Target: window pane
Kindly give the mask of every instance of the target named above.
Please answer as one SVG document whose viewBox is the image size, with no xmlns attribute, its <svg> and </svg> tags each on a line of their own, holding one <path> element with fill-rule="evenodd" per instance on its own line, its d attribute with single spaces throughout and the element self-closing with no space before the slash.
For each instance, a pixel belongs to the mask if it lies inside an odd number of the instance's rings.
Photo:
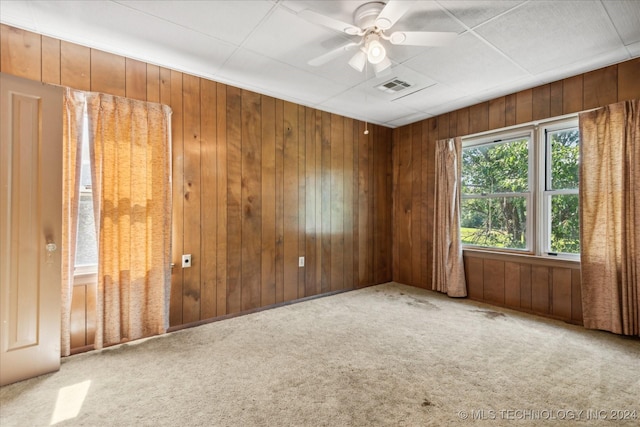
<svg viewBox="0 0 640 427">
<path fill-rule="evenodd" d="M 526 239 L 527 213 L 526 198 L 521 196 L 488 198 L 479 198 L 463 199 L 461 205 L 461 235 L 463 244 L 512 249 L 524 249 L 528 248 Z"/>
<path fill-rule="evenodd" d="M 79 204 L 78 230 L 75 266 L 92 265 L 97 265 L 97 248 L 95 228 L 95 221 L 93 211 L 93 203 L 91 193 L 81 193 Z"/>
<path fill-rule="evenodd" d="M 509 193 L 514 192 L 519 193 L 528 191 L 529 149 L 529 138 L 521 138 L 521 139 L 464 148 L 462 159 L 462 194 L 480 194 Z"/>
<path fill-rule="evenodd" d="M 577 128 L 572 128 L 549 133 L 551 148 L 551 187 L 547 190 L 570 189 L 577 189 L 579 184 L 578 177 L 579 137 L 579 132 Z"/>
<path fill-rule="evenodd" d="M 578 203 L 579 197 L 577 194 L 566 194 L 564 195 L 551 195 L 551 229 L 550 248 L 551 252 L 580 254 Z"/>
</svg>

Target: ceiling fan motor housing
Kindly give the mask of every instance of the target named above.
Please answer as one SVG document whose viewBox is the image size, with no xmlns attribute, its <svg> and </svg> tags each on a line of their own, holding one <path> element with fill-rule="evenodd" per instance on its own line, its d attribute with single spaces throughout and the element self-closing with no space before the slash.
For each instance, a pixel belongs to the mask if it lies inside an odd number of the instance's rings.
<svg viewBox="0 0 640 427">
<path fill-rule="evenodd" d="M 370 2 L 364 4 L 357 8 L 354 14 L 354 23 L 360 28 L 364 30 L 373 29 L 376 25 L 376 19 L 384 8 L 386 3 L 380 2 Z"/>
</svg>

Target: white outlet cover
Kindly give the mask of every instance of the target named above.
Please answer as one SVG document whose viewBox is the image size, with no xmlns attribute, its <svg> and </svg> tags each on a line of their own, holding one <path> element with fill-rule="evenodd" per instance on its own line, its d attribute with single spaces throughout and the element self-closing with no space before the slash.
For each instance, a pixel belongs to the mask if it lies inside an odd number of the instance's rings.
<svg viewBox="0 0 640 427">
<path fill-rule="evenodd" d="M 191 254 L 185 254 L 183 255 L 182 256 L 182 266 L 183 268 L 187 268 L 191 267 Z"/>
<path fill-rule="evenodd" d="M 299 257 L 299 267 L 304 267 L 305 259 L 305 257 Z"/>
</svg>

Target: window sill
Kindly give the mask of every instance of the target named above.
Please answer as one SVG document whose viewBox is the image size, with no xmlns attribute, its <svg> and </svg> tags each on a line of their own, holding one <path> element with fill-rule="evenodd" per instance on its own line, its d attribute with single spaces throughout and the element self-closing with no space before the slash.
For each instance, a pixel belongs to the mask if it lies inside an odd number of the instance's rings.
<svg viewBox="0 0 640 427">
<path fill-rule="evenodd" d="M 85 272 L 87 273 L 83 273 L 75 274 L 74 277 L 73 282 L 73 286 L 82 286 L 90 284 L 96 284 L 97 282 L 97 273 L 93 272 Z"/>
<path fill-rule="evenodd" d="M 484 249 L 470 248 L 463 248 L 463 255 L 469 257 L 488 259 L 492 259 L 510 262 L 524 263 L 534 265 L 556 266 L 558 267 L 579 268 L 580 266 L 580 261 L 572 259 L 534 255 L 525 253 L 520 254 L 516 253 L 498 252 Z"/>
</svg>

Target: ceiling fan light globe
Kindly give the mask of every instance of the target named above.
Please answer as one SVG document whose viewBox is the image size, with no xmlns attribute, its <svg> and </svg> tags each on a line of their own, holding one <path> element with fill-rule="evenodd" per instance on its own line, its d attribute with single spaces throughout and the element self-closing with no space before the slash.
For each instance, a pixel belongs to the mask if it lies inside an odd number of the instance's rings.
<svg viewBox="0 0 640 427">
<path fill-rule="evenodd" d="M 385 57 L 382 61 L 376 64 L 375 63 L 373 67 L 376 75 L 377 76 L 381 73 L 389 68 L 392 64 L 388 57 Z"/>
<path fill-rule="evenodd" d="M 366 54 L 363 51 L 359 50 L 349 61 L 348 63 L 351 67 L 360 72 L 362 72 L 364 68 L 367 58 Z"/>
<path fill-rule="evenodd" d="M 377 64 L 381 62 L 385 59 L 386 55 L 386 51 L 384 47 L 378 40 L 373 40 L 368 43 L 367 50 L 367 55 L 368 61 L 372 64 Z"/>
</svg>

